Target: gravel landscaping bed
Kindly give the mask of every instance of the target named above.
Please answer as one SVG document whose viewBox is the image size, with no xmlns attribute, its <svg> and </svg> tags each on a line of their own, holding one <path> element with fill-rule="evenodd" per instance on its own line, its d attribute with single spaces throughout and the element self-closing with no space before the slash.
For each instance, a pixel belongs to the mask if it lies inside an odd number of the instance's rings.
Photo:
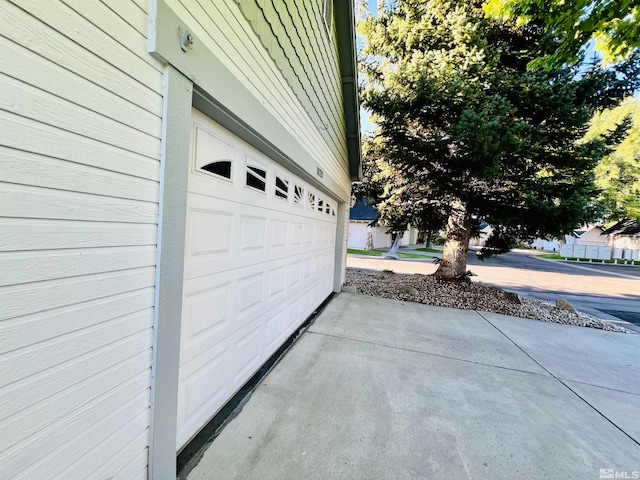
<svg viewBox="0 0 640 480">
<path fill-rule="evenodd" d="M 541 301 L 527 299 L 508 292 L 476 282 L 465 282 L 445 281 L 430 275 L 412 274 L 414 275 L 396 274 L 390 272 L 376 273 L 347 269 L 345 286 L 355 286 L 357 294 L 416 302 L 430 305 L 454 308 L 485 311 L 543 321 L 587 327 L 617 332 L 634 333 L 611 323 L 605 322 L 589 315 L 571 312 Z"/>
</svg>

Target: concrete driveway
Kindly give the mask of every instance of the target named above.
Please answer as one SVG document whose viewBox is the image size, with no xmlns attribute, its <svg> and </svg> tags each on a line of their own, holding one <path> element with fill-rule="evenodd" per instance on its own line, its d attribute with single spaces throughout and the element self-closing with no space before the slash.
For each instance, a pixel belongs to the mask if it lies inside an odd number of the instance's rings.
<svg viewBox="0 0 640 480">
<path fill-rule="evenodd" d="M 334 298 L 291 350 L 263 380 L 240 414 L 222 431 L 187 478 L 204 479 L 580 479 L 600 478 L 600 469 L 626 470 L 629 476 L 640 469 L 640 335 L 621 334 L 477 312 L 451 309 L 343 293 Z"/>
</svg>

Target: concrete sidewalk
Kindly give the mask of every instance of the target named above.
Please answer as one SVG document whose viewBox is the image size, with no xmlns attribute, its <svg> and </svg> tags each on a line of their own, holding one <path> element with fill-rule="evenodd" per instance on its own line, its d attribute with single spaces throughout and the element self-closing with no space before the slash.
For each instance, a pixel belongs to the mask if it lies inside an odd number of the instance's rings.
<svg viewBox="0 0 640 480">
<path fill-rule="evenodd" d="M 204 479 L 576 479 L 599 478 L 599 469 L 640 470 L 640 337 L 484 313 L 443 308 L 343 293 L 335 297 L 292 349 L 263 381 L 240 413 L 213 442 L 188 479 Z"/>
</svg>

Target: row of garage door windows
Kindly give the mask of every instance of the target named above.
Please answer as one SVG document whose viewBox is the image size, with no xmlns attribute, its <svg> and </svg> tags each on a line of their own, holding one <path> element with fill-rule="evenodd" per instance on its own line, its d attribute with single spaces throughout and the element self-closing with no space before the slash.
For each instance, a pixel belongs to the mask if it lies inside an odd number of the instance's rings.
<svg viewBox="0 0 640 480">
<path fill-rule="evenodd" d="M 257 191 L 266 193 L 267 181 L 267 171 L 261 168 L 255 166 L 247 165 L 245 185 Z M 335 209 L 329 202 L 318 197 L 316 203 L 316 196 L 312 191 L 307 191 L 306 201 L 306 205 L 309 209 L 335 217 L 336 213 Z M 231 172 L 232 162 L 227 160 L 210 163 L 201 167 L 202 170 L 227 179 L 231 180 Z M 283 200 L 288 201 L 290 192 L 290 181 L 280 176 L 276 175 L 275 179 L 274 192 L 275 197 Z M 305 188 L 294 183 L 292 191 L 294 205 L 304 206 L 305 197 Z"/>
</svg>

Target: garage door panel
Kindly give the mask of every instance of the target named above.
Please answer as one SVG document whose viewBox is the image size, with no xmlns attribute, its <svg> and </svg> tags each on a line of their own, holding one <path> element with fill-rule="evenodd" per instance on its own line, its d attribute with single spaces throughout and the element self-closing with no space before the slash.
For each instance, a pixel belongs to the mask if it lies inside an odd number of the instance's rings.
<svg viewBox="0 0 640 480">
<path fill-rule="evenodd" d="M 331 225 L 327 225 L 323 226 L 323 237 L 322 244 L 325 245 L 333 245 L 336 233 L 336 229 L 335 226 Z"/>
<path fill-rule="evenodd" d="M 304 244 L 307 245 L 312 245 L 314 240 L 315 234 L 315 226 L 313 223 L 307 222 L 304 225 Z"/>
<path fill-rule="evenodd" d="M 232 382 L 235 390 L 239 389 L 244 383 L 249 378 L 259 369 L 262 364 L 262 360 L 264 353 L 264 332 L 265 326 L 262 317 L 257 319 L 235 334 L 232 341 L 233 369 L 233 377 Z"/>
<path fill-rule="evenodd" d="M 302 316 L 301 303 L 301 299 L 299 298 L 295 298 L 287 305 L 286 310 L 285 337 L 287 337 L 293 333 L 301 320 Z"/>
<path fill-rule="evenodd" d="M 229 324 L 229 316 L 228 311 L 230 291 L 230 284 L 217 285 L 208 289 L 184 296 L 184 316 L 186 328 L 185 335 L 186 341 L 194 341 L 199 337 L 203 335 L 216 335 Z"/>
<path fill-rule="evenodd" d="M 270 225 L 270 248 L 287 247 L 288 243 L 289 221 L 285 219 L 281 218 L 273 218 Z"/>
<path fill-rule="evenodd" d="M 191 279 L 209 275 L 212 271 L 221 272 L 238 269 L 246 268 L 257 265 L 264 269 L 272 268 L 272 262 L 305 258 L 329 253 L 326 246 L 313 246 L 309 248 L 304 248 L 297 246 L 288 246 L 283 248 L 269 249 L 265 251 L 243 252 L 242 254 L 230 255 L 225 254 L 197 255 L 189 257 L 185 257 L 185 281 Z M 329 254 L 333 255 L 332 248 Z M 310 271 L 313 272 L 313 264 Z"/>
<path fill-rule="evenodd" d="M 300 283 L 302 279 L 302 260 L 298 260 L 290 263 L 288 267 L 288 287 L 294 287 Z"/>
<path fill-rule="evenodd" d="M 180 364 L 183 365 L 204 352 L 214 347 L 236 329 L 237 291 L 233 275 L 211 275 L 190 280 L 184 283 L 181 329 L 181 345 Z"/>
<path fill-rule="evenodd" d="M 227 400 L 233 393 L 228 390 L 231 384 L 229 376 L 231 371 L 229 364 L 231 360 L 227 345 L 220 344 L 216 347 L 209 349 L 206 353 L 190 361 L 180 367 L 180 379 L 178 391 L 178 420 L 177 445 L 182 447 L 196 433 Z"/>
<path fill-rule="evenodd" d="M 304 223 L 299 221 L 290 221 L 290 227 L 289 246 L 302 246 L 303 242 Z"/>
<path fill-rule="evenodd" d="M 243 254 L 247 252 L 255 253 L 256 249 L 264 252 L 266 249 L 266 241 L 267 223 L 268 219 L 266 215 L 262 216 L 244 214 L 240 216 L 240 253 Z"/>
<path fill-rule="evenodd" d="M 283 300 L 289 299 L 300 294 L 300 292 L 311 287 L 322 275 L 321 271 L 316 272 L 313 269 L 317 257 L 321 260 L 319 256 L 308 257 L 300 256 L 290 258 L 285 258 L 270 262 L 265 269 L 265 277 L 264 302 L 259 305 L 259 309 L 269 310 L 281 304 Z M 300 265 L 305 263 L 310 266 L 309 276 L 301 278 L 298 272 Z M 298 275 L 298 281 L 292 283 L 292 277 Z M 244 312 L 239 312 L 239 315 L 244 315 Z M 251 314 L 256 314 L 253 309 Z"/>
<path fill-rule="evenodd" d="M 302 293 L 302 317 L 307 316 L 312 312 L 313 292 L 312 290 L 307 290 Z"/>
<path fill-rule="evenodd" d="M 323 241 L 323 225 L 319 224 L 315 224 L 314 227 L 314 244 L 317 245 L 322 245 Z"/>
<path fill-rule="evenodd" d="M 268 301 L 279 301 L 281 296 L 285 293 L 287 269 L 286 265 L 282 265 L 269 270 L 268 275 L 267 289 Z"/>
<path fill-rule="evenodd" d="M 187 201 L 183 303 L 181 339 L 177 448 L 181 447 L 206 424 L 332 291 L 336 225 L 336 204 L 311 186 L 198 113 L 194 113 L 195 122 Z M 199 169 L 217 161 L 228 162 L 205 171 Z M 250 166 L 249 178 L 254 189 L 246 185 Z"/>
<path fill-rule="evenodd" d="M 320 254 L 311 256 L 306 254 L 274 260 L 266 264 L 250 265 L 245 267 L 191 279 L 184 283 L 183 313 L 181 347 L 181 362 L 190 360 L 248 323 L 261 311 L 267 311 L 278 305 L 285 299 L 294 297 L 310 287 L 314 282 L 332 269 L 332 252 L 326 250 Z M 331 292 L 330 286 L 325 296 Z M 303 276 L 300 269 L 305 269 Z"/>
<path fill-rule="evenodd" d="M 230 136 L 225 135 L 223 131 L 215 131 L 210 129 L 206 123 L 194 123 L 194 147 L 195 167 L 201 168 L 213 162 L 228 160 L 234 160 L 237 156 L 238 147 Z"/>
<path fill-rule="evenodd" d="M 210 198 L 194 195 L 188 197 L 187 205 L 186 220 L 185 254 L 186 272 L 189 272 L 189 265 L 215 258 L 227 257 L 231 258 L 236 247 L 233 240 L 237 225 L 237 214 L 232 210 L 231 205 L 224 205 Z"/>
<path fill-rule="evenodd" d="M 186 226 L 190 240 L 187 254 L 188 256 L 229 254 L 231 251 L 231 242 L 233 227 L 233 213 L 212 210 L 190 209 L 187 214 Z"/>
<path fill-rule="evenodd" d="M 263 306 L 264 298 L 264 292 L 265 284 L 264 279 L 265 275 L 263 271 L 258 272 L 260 273 L 250 275 L 239 279 L 237 287 L 238 295 L 237 310 L 236 314 L 239 319 L 246 315 L 253 314 L 255 311 Z"/>
<path fill-rule="evenodd" d="M 291 222 L 290 235 L 288 235 L 286 226 L 289 222 L 281 216 L 274 218 L 255 207 L 248 207 L 248 213 L 232 213 L 234 206 L 232 202 L 196 196 L 189 198 L 187 217 L 187 244 L 185 258 L 185 279 L 205 275 L 214 270 L 220 271 L 263 262 L 265 258 L 282 258 L 307 252 L 315 251 L 327 245 L 332 246 L 329 239 L 331 232 L 335 232 L 335 227 L 322 224 Z M 307 229 L 306 245 L 300 245 L 300 234 L 302 226 Z M 267 229 L 270 233 L 270 242 L 265 241 Z M 320 231 L 325 232 L 321 241 L 319 236 Z M 240 237 L 240 242 L 231 240 Z"/>
<path fill-rule="evenodd" d="M 231 199 L 236 196 L 232 183 L 228 180 L 213 178 L 211 176 L 201 172 L 191 172 L 189 183 L 188 192 L 200 197 L 209 198 Z"/>
<path fill-rule="evenodd" d="M 265 334 L 266 350 L 265 354 L 276 350 L 284 340 L 285 309 L 281 307 L 276 309 L 272 314 L 270 314 L 265 323 Z"/>
<path fill-rule="evenodd" d="M 179 433 L 178 440 L 179 445 L 186 443 L 195 432 L 189 433 L 197 425 L 201 426 L 207 423 L 226 402 L 260 367 L 278 348 L 281 344 L 331 291 L 331 284 L 324 278 L 318 278 L 309 286 L 296 290 L 294 300 L 284 307 L 278 304 L 229 335 L 224 342 L 219 342 L 181 366 L 181 387 L 179 391 L 179 409 L 185 417 Z"/>
<path fill-rule="evenodd" d="M 194 371 L 192 375 L 186 376 L 184 384 L 184 401 L 185 415 L 187 419 L 195 415 L 199 410 L 203 410 L 207 403 L 214 402 L 221 396 L 225 394 L 225 383 L 224 379 L 225 371 L 225 358 L 228 351 L 225 349 L 217 355 L 208 358 L 206 363 L 202 362 L 201 367 Z M 218 387 L 211 390 L 210 385 L 215 385 Z"/>
<path fill-rule="evenodd" d="M 303 266 L 303 280 L 308 281 L 311 277 L 313 274 L 313 257 L 309 257 L 304 259 Z"/>
</svg>

